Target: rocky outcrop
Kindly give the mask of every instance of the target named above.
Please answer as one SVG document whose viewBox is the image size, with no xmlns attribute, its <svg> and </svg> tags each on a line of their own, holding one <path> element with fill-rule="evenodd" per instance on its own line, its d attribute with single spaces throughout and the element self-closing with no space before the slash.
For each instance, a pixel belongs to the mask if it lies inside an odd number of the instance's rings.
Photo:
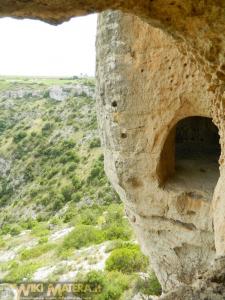
<svg viewBox="0 0 225 300">
<path fill-rule="evenodd" d="M 153 28 L 136 17 L 115 12 L 101 14 L 99 19 L 97 40 L 98 116 L 105 157 L 105 169 L 107 174 L 126 206 L 126 211 L 144 252 L 150 257 L 152 263 L 165 292 L 183 284 L 191 284 L 196 280 L 199 271 L 208 270 L 216 254 L 220 254 L 222 229 L 216 232 L 218 225 L 216 205 L 221 205 L 223 190 L 222 178 L 223 162 L 223 150 L 220 160 L 220 181 L 217 149 L 212 160 L 210 145 L 219 144 L 218 129 L 220 137 L 223 137 L 223 126 L 222 107 L 218 102 L 218 95 L 212 88 L 207 75 L 201 65 L 195 61 L 190 53 L 183 54 L 179 51 L 186 45 L 181 41 L 176 41 L 163 31 Z M 205 154 L 198 153 L 194 158 L 191 148 L 187 152 L 187 157 L 180 157 L 175 151 L 175 129 L 177 125 L 178 142 L 184 140 L 185 132 L 187 136 L 183 148 L 189 140 L 193 145 L 198 139 L 197 147 Z M 192 120 L 178 126 L 180 121 L 193 116 L 199 116 L 199 120 Z M 214 238 L 216 238 L 216 250 Z"/>
<path fill-rule="evenodd" d="M 54 100 L 59 101 L 63 101 L 67 99 L 68 99 L 68 97 L 80 96 L 93 97 L 95 96 L 95 90 L 93 86 L 87 86 L 79 84 L 75 84 L 77 85 L 64 85 L 63 87 L 59 86 L 54 86 L 49 89 L 49 97 Z"/>
<path fill-rule="evenodd" d="M 42 88 L 35 90 L 31 88 L 26 88 L 16 87 L 16 88 L 9 91 L 1 91 L 0 94 L 0 98 L 3 99 L 25 99 L 23 98 L 29 99 L 33 99 L 43 97 L 48 97 L 56 101 L 64 101 L 70 97 L 74 97 L 84 96 L 94 98 L 95 94 L 95 90 L 94 86 L 89 86 L 81 84 L 68 84 L 63 86 L 57 85 L 52 86 L 49 88 Z"/>
<path fill-rule="evenodd" d="M 176 299 L 189 300 L 203 300 L 207 299 L 212 300 L 225 300 L 225 287 L 224 283 L 225 279 L 225 257 L 220 258 L 215 260 L 210 269 L 205 273 L 200 274 L 197 279 L 195 283 L 191 286 L 183 285 L 169 293 L 160 297 L 159 300 L 172 300 Z"/>
</svg>

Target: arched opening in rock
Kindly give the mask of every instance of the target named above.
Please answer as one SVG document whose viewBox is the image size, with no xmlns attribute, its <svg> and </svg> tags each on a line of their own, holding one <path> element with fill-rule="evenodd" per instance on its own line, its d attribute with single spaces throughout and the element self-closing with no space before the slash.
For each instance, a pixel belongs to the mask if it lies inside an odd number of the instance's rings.
<svg viewBox="0 0 225 300">
<path fill-rule="evenodd" d="M 200 191 L 211 198 L 215 186 L 219 176 L 219 167 L 218 162 L 220 154 L 220 149 L 218 128 L 214 124 L 211 118 L 195 116 L 193 117 L 188 117 L 179 121 L 170 132 L 167 138 L 162 151 L 158 171 L 160 182 L 171 188 L 179 188 L 187 192 Z"/>
</svg>

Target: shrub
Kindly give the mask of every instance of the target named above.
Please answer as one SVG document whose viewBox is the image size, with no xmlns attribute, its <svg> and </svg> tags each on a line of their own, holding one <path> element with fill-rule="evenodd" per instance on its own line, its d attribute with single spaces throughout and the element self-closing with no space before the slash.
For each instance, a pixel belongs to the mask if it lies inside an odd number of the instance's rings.
<svg viewBox="0 0 225 300">
<path fill-rule="evenodd" d="M 62 155 L 61 156 L 59 161 L 64 164 L 71 161 L 77 163 L 81 160 L 80 159 L 78 155 L 75 151 L 69 150 L 67 151 Z"/>
<path fill-rule="evenodd" d="M 39 193 L 40 191 L 38 187 L 33 187 L 35 188 L 30 188 L 29 193 L 30 197 L 32 198 L 36 197 Z"/>
<path fill-rule="evenodd" d="M 53 210 L 56 211 L 60 210 L 64 205 L 63 201 L 59 200 L 61 199 L 56 199 L 53 204 L 52 207 Z"/>
<path fill-rule="evenodd" d="M 131 236 L 131 229 L 127 226 L 125 226 L 119 225 L 115 223 L 116 224 L 112 224 L 109 228 L 106 229 L 106 238 L 109 240 L 114 240 L 118 239 L 125 240 L 129 240 L 129 239 Z"/>
<path fill-rule="evenodd" d="M 31 133 L 31 137 L 36 137 L 37 136 L 37 132 L 33 131 Z"/>
<path fill-rule="evenodd" d="M 48 221 L 49 218 L 48 217 L 47 213 L 43 211 L 43 213 L 39 213 L 36 218 L 37 218 L 38 223 L 39 222 L 43 222 Z"/>
<path fill-rule="evenodd" d="M 132 282 L 132 277 L 129 275 L 127 275 L 117 271 L 110 272 L 108 273 L 100 271 L 90 271 L 84 276 L 81 275 L 81 279 L 79 278 L 80 281 L 84 281 L 85 283 L 89 283 L 90 285 L 99 289 L 99 293 L 96 294 L 93 299 L 96 300 L 118 300 L 129 287 L 131 286 Z"/>
<path fill-rule="evenodd" d="M 75 192 L 77 193 L 73 193 L 71 197 L 71 200 L 74 202 L 79 202 L 82 198 L 83 195 L 82 192 Z"/>
<path fill-rule="evenodd" d="M 71 197 L 73 193 L 74 189 L 73 185 L 72 184 L 68 184 L 64 186 L 61 189 L 61 194 L 63 195 L 65 203 L 66 202 L 67 202 L 71 200 Z"/>
<path fill-rule="evenodd" d="M 46 122 L 42 128 L 42 134 L 45 135 L 49 134 L 53 129 L 54 127 L 54 123 L 48 122 L 47 124 Z"/>
<path fill-rule="evenodd" d="M 152 272 L 149 277 L 148 284 L 149 288 L 148 289 L 148 294 L 151 295 L 161 295 L 162 291 L 161 285 L 160 284 L 154 272 Z"/>
<path fill-rule="evenodd" d="M 46 161 L 49 158 L 56 158 L 61 155 L 63 150 L 57 148 L 52 146 L 53 147 L 48 147 L 48 149 L 45 145 L 45 147 L 39 149 L 37 153 L 36 152 L 36 157 L 40 156 L 41 155 L 46 157 Z"/>
<path fill-rule="evenodd" d="M 91 117 L 88 121 L 86 125 L 87 130 L 88 129 L 93 129 L 91 130 L 97 129 L 97 120 L 96 115 L 95 115 Z"/>
<path fill-rule="evenodd" d="M 113 223 L 122 223 L 124 219 L 124 209 L 123 205 L 119 204 L 110 204 L 112 205 L 108 206 L 106 217 L 106 223 L 110 225 Z"/>
<path fill-rule="evenodd" d="M 13 236 L 19 235 L 22 230 L 22 229 L 18 224 L 14 224 L 10 225 L 11 224 L 7 224 L 3 226 L 1 232 L 3 234 L 11 234 Z"/>
<path fill-rule="evenodd" d="M 33 167 L 30 165 L 28 165 L 24 170 L 24 178 L 25 182 L 33 181 L 34 177 L 33 171 Z"/>
<path fill-rule="evenodd" d="M 62 224 L 62 220 L 58 217 L 60 216 L 55 216 L 50 220 L 50 224 L 55 225 L 61 225 Z"/>
<path fill-rule="evenodd" d="M 48 242 L 48 237 L 41 237 L 38 242 L 39 246 L 40 245 L 44 244 Z"/>
<path fill-rule="evenodd" d="M 121 249 L 116 249 L 112 251 L 109 257 L 106 262 L 106 270 L 111 271 L 115 270 L 120 271 L 124 273 L 141 272 L 145 272 L 147 268 L 148 264 L 148 259 L 141 253 L 139 249 L 135 248 L 119 248 Z"/>
<path fill-rule="evenodd" d="M 10 282 L 14 283 L 22 281 L 25 278 L 29 280 L 33 277 L 32 276 L 37 269 L 41 266 L 39 263 L 35 263 L 29 262 L 29 263 L 18 265 L 20 264 L 16 263 L 12 265 L 9 273 L 4 277 L 4 281 L 6 282 Z"/>
<path fill-rule="evenodd" d="M 66 260 L 74 254 L 74 250 L 72 248 L 68 249 L 63 249 L 65 248 L 59 247 L 57 252 L 58 256 L 62 259 L 65 259 Z"/>
<path fill-rule="evenodd" d="M 4 132 L 4 131 L 7 127 L 7 123 L 6 120 L 2 119 L 0 119 L 0 134 Z"/>
<path fill-rule="evenodd" d="M 0 203 L 2 204 L 7 202 L 12 194 L 13 194 L 13 189 L 12 185 L 10 181 L 4 178 L 1 178 L 0 183 Z M 6 198 L 5 199 L 5 200 L 2 199 Z"/>
<path fill-rule="evenodd" d="M 160 284 L 154 272 L 151 272 L 149 275 L 149 277 L 145 279 L 139 278 L 136 283 L 136 289 L 140 292 L 146 295 L 154 295 L 158 296 L 161 295 L 162 291 L 161 285 Z"/>
<path fill-rule="evenodd" d="M 132 232 L 128 222 L 126 218 L 124 218 L 124 209 L 122 204 L 112 204 L 108 207 L 107 211 L 104 216 L 105 217 L 105 221 L 102 225 L 102 226 L 106 233 L 107 238 L 111 240 L 116 239 L 120 239 L 127 240 L 132 237 Z"/>
<path fill-rule="evenodd" d="M 66 149 L 71 149 L 75 147 L 76 145 L 75 141 L 71 140 L 64 140 L 63 143 L 63 148 L 65 149 L 68 148 Z"/>
<path fill-rule="evenodd" d="M 99 182 L 99 180 L 104 179 L 106 179 L 105 175 L 104 168 L 103 156 L 100 156 L 94 163 L 92 166 L 92 168 L 88 177 L 87 180 L 88 183 Z M 94 179 L 98 179 L 98 181 L 94 181 Z"/>
<path fill-rule="evenodd" d="M 51 201 L 51 197 L 50 197 L 49 193 L 45 193 L 47 194 L 42 195 L 38 201 L 40 204 L 46 207 L 50 202 Z"/>
<path fill-rule="evenodd" d="M 60 222 L 68 223 L 69 222 L 77 215 L 77 210 L 75 206 L 71 206 L 71 204 L 63 215 L 63 217 L 64 218 L 60 219 Z"/>
<path fill-rule="evenodd" d="M 48 236 L 49 232 L 48 225 L 47 223 L 37 223 L 37 225 L 32 228 L 32 234 L 37 237 L 41 237 Z"/>
<path fill-rule="evenodd" d="M 37 220 L 30 218 L 26 220 L 21 223 L 21 225 L 24 229 L 28 229 L 29 230 L 33 228 L 38 224 Z"/>
<path fill-rule="evenodd" d="M 102 294 L 101 300 L 116 300 L 120 298 L 120 297 L 124 292 L 124 291 L 128 289 L 130 284 L 131 284 L 131 278 L 128 276 L 119 272 L 114 272 L 116 271 L 108 273 L 107 276 L 107 285 L 105 289 Z"/>
<path fill-rule="evenodd" d="M 100 138 L 94 138 L 90 141 L 89 146 L 89 148 L 96 148 L 101 146 L 101 143 Z"/>
<path fill-rule="evenodd" d="M 71 162 L 66 165 L 65 174 L 68 173 L 73 172 L 77 167 L 77 163 L 73 162 Z"/>
<path fill-rule="evenodd" d="M 27 136 L 27 133 L 24 131 L 20 131 L 18 132 L 17 132 L 13 138 L 13 141 L 16 143 L 18 143 Z"/>
<path fill-rule="evenodd" d="M 54 201 L 52 207 L 53 210 L 56 211 L 61 209 L 64 205 L 64 203 L 65 199 L 63 195 L 59 193 L 58 195 L 54 197 Z"/>
<path fill-rule="evenodd" d="M 14 153 L 15 160 L 16 159 L 22 159 L 24 155 L 25 156 L 27 153 L 27 148 L 22 146 L 21 144 L 17 144 L 17 147 Z"/>
<path fill-rule="evenodd" d="M 0 249 L 5 247 L 6 244 L 4 240 L 0 237 Z"/>
<path fill-rule="evenodd" d="M 101 214 L 102 212 L 100 208 L 96 208 L 92 207 L 90 208 L 86 208 L 82 209 L 79 213 L 80 217 L 80 221 L 82 224 L 89 225 L 96 225 L 98 220 L 98 218 Z"/>
<path fill-rule="evenodd" d="M 101 288 L 100 293 L 95 296 L 94 299 L 97 300 L 118 300 L 123 294 L 130 286 L 132 284 L 132 280 L 131 276 L 129 276 L 120 272 L 115 271 L 107 273 L 106 273 L 99 271 L 92 271 L 87 274 L 86 273 L 85 281 L 96 286 L 100 286 Z"/>
<path fill-rule="evenodd" d="M 4 224 L 1 229 L 1 235 L 5 235 L 10 233 L 10 225 L 8 224 Z"/>
<path fill-rule="evenodd" d="M 22 228 L 17 224 L 15 224 L 11 226 L 10 233 L 12 236 L 16 236 L 20 234 L 22 230 Z"/>
<path fill-rule="evenodd" d="M 49 94 L 50 96 L 49 90 L 46 90 L 43 95 L 43 98 L 49 98 Z"/>
<path fill-rule="evenodd" d="M 74 187 L 76 190 L 80 188 L 82 184 L 80 180 L 77 176 L 73 176 L 72 179 L 72 183 Z"/>
<path fill-rule="evenodd" d="M 105 252 L 107 253 L 119 248 L 123 248 L 124 246 L 125 241 L 124 243 L 124 241 L 117 239 L 119 240 L 114 240 L 106 246 Z"/>
<path fill-rule="evenodd" d="M 86 274 L 85 281 L 90 284 L 92 285 L 92 284 L 97 286 L 98 285 L 102 288 L 104 287 L 106 282 L 105 281 L 105 274 L 101 271 L 90 271 L 90 272 Z"/>
<path fill-rule="evenodd" d="M 87 225 L 78 225 L 73 231 L 68 234 L 64 240 L 63 244 L 63 248 L 69 249 L 70 248 L 80 249 L 81 247 L 88 246 L 94 244 L 98 244 L 104 241 L 104 235 L 102 231 L 93 226 Z"/>
<path fill-rule="evenodd" d="M 39 245 L 30 249 L 26 249 L 21 252 L 20 257 L 21 260 L 27 260 L 32 259 L 38 257 L 55 248 L 55 245 L 53 244 L 48 244 L 44 243 L 44 244 Z"/>
<path fill-rule="evenodd" d="M 57 174 L 59 173 L 59 171 L 57 167 L 53 168 L 52 167 L 49 171 L 48 176 L 47 174 L 47 179 L 51 179 L 53 177 Z"/>
</svg>

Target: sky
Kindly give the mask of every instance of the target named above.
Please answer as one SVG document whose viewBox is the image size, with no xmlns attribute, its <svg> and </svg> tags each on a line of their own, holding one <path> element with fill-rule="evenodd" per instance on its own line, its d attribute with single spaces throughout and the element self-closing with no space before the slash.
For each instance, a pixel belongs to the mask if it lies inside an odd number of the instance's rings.
<svg viewBox="0 0 225 300">
<path fill-rule="evenodd" d="M 0 35 L 1 39 L 0 56 L 0 75 L 51 76 L 69 76 L 85 74 L 91 76 L 95 76 L 95 44 L 97 20 L 97 14 L 76 18 L 57 26 L 50 25 L 40 21 L 32 20 L 18 20 L 10 18 L 4 18 L 0 19 Z"/>
</svg>

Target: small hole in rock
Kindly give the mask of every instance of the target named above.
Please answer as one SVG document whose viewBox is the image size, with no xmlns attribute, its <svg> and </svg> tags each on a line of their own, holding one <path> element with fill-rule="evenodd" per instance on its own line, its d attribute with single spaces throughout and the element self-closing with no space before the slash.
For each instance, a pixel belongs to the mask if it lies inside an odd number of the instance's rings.
<svg viewBox="0 0 225 300">
<path fill-rule="evenodd" d="M 127 138 L 127 134 L 125 133 L 121 133 L 121 138 Z"/>
<path fill-rule="evenodd" d="M 117 107 L 117 102 L 115 101 L 112 102 L 112 107 Z"/>
</svg>

